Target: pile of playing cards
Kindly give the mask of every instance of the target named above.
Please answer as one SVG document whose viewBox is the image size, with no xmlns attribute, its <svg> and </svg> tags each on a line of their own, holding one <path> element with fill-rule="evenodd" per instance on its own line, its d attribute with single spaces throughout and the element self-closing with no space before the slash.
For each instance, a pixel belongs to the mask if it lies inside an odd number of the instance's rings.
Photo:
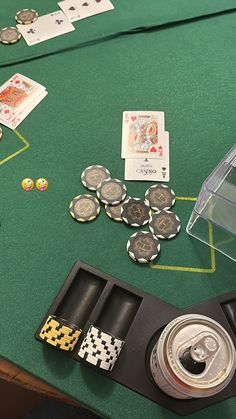
<svg viewBox="0 0 236 419">
<path fill-rule="evenodd" d="M 125 111 L 123 114 L 122 139 L 122 145 L 121 156 L 125 161 L 125 180 L 161 181 L 166 181 L 167 183 L 170 179 L 169 166 L 169 133 L 165 131 L 164 114 L 163 112 L 153 111 Z"/>
<path fill-rule="evenodd" d="M 58 3 L 62 11 L 57 11 L 37 18 L 37 20 L 30 24 L 18 24 L 17 28 L 24 38 L 27 44 L 31 46 L 67 33 L 75 30 L 75 29 L 71 22 L 79 20 L 101 13 L 114 9 L 114 7 L 110 1 L 111 0 L 66 0 Z"/>
<path fill-rule="evenodd" d="M 0 87 L 0 123 L 14 130 L 29 114 L 46 96 L 48 93 L 45 87 L 34 81 L 20 74 L 16 74 Z"/>
<path fill-rule="evenodd" d="M 34 23 L 26 25 L 17 25 L 17 29 L 19 30 L 28 45 L 31 46 L 66 33 L 70 32 L 75 30 L 74 26 L 72 25 L 64 14 L 64 13 L 60 11 L 56 11 L 56 12 L 45 15 L 38 18 Z"/>
</svg>

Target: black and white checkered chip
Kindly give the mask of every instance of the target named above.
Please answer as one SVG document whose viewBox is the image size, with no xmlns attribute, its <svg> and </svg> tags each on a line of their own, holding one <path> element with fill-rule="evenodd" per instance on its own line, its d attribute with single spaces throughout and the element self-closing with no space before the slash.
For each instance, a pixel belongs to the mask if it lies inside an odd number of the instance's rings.
<svg viewBox="0 0 236 419">
<path fill-rule="evenodd" d="M 121 350 L 124 344 L 124 341 L 109 334 L 92 325 L 89 329 L 80 347 L 78 354 L 81 358 L 102 369 L 111 371 L 115 364 L 119 356 Z"/>
</svg>

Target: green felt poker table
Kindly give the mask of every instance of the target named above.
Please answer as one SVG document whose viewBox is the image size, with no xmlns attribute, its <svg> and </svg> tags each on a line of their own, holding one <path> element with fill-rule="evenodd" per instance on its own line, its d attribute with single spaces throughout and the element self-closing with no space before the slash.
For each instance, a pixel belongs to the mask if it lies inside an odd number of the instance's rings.
<svg viewBox="0 0 236 419">
<path fill-rule="evenodd" d="M 147 0 L 113 0 L 115 10 L 73 23 L 75 31 L 29 48 L 23 39 L 15 45 L 9 46 L 0 45 L 0 84 L 16 73 L 21 73 L 46 86 L 49 93 L 42 103 L 27 117 L 15 131 L 3 127 L 3 138 L 0 143 L 0 300 L 1 304 L 0 355 L 103 416 L 114 418 L 173 418 L 177 416 L 138 394 L 81 365 L 53 348 L 43 349 L 43 345 L 34 339 L 35 331 L 75 261 L 81 260 L 115 277 L 181 308 L 192 305 L 235 289 L 235 266 L 234 262 L 187 235 L 185 229 L 202 183 L 235 142 L 236 66 L 235 32 L 236 26 L 235 0 Z M 124 224 L 113 222 L 107 217 L 103 208 L 97 220 L 86 224 L 76 223 L 69 214 L 68 205 L 73 197 L 87 191 L 79 181 L 83 169 L 92 164 L 101 164 L 108 168 L 114 178 L 124 180 L 124 161 L 120 158 L 122 114 L 123 110 L 159 110 L 165 112 L 165 125 L 170 134 L 170 184 L 178 197 L 174 210 L 183 222 L 181 232 L 175 240 L 162 243 L 160 258 L 151 266 L 135 264 L 127 255 L 126 243 L 133 230 Z M 56 1 L 1 0 L 0 27 L 14 26 L 15 12 L 22 8 L 33 7 L 42 15 L 58 10 Z M 236 417 L 236 400 L 233 398 L 189 416 L 191 419 L 213 417 Z M 27 194 L 21 187 L 21 182 L 26 176 L 35 179 L 43 177 L 49 181 L 49 189 L 42 193 L 35 188 Z M 152 182 L 126 182 L 129 196 L 142 197 Z"/>
</svg>

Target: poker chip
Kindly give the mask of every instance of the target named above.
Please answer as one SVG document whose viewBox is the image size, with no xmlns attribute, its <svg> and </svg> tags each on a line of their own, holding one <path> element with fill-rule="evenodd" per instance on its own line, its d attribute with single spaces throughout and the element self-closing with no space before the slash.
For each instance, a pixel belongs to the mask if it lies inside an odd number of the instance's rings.
<svg viewBox="0 0 236 419">
<path fill-rule="evenodd" d="M 112 370 L 120 354 L 122 348 L 124 344 L 124 341 L 92 325 L 91 325 L 82 343 L 78 353 L 79 357 L 92 364 L 100 368 L 108 371 Z"/>
<path fill-rule="evenodd" d="M 1 43 L 6 45 L 9 44 L 13 44 L 17 43 L 20 39 L 21 38 L 21 34 L 16 27 L 7 27 L 0 30 L 0 41 Z"/>
<path fill-rule="evenodd" d="M 81 179 L 83 185 L 90 190 L 95 191 L 96 191 L 98 186 L 103 180 L 111 178 L 110 173 L 105 167 L 98 165 L 93 165 L 88 167 L 82 172 Z"/>
<path fill-rule="evenodd" d="M 151 208 L 156 211 L 161 210 L 167 210 L 171 208 L 174 204 L 176 199 L 174 191 L 169 187 L 167 185 L 157 184 L 152 186 L 146 191 L 145 196 L 145 203 Z"/>
<path fill-rule="evenodd" d="M 105 205 L 105 211 L 108 217 L 113 220 L 118 222 L 122 222 L 123 220 L 121 216 L 122 207 L 123 203 L 121 201 L 121 203 L 114 205 Z"/>
<path fill-rule="evenodd" d="M 85 195 L 79 195 L 74 198 L 71 202 L 69 206 L 69 209 L 71 216 L 80 222 L 86 222 L 94 220 L 98 215 L 100 211 L 100 205 L 97 199 L 91 195 L 87 194 L 83 194 Z"/>
<path fill-rule="evenodd" d="M 35 11 L 37 10 L 31 9 L 23 9 L 19 11 L 18 11 L 15 16 L 15 19 L 18 24 L 22 24 L 26 25 L 27 24 L 31 24 L 37 20 L 38 18 L 38 12 Z"/>
<path fill-rule="evenodd" d="M 153 261 L 158 255 L 160 251 L 160 243 L 157 237 L 151 233 L 147 231 L 140 231 L 142 232 L 137 232 L 130 237 L 127 243 L 127 251 L 130 258 L 137 262 L 142 263 L 147 263 Z"/>
<path fill-rule="evenodd" d="M 149 220 L 151 215 L 151 211 L 148 205 L 142 200 L 138 198 L 131 198 L 127 200 L 122 204 L 121 215 L 121 216 L 124 222 L 129 225 L 135 227 L 139 227 L 144 225 L 148 223 Z"/>
<path fill-rule="evenodd" d="M 0 128 L 0 141 L 2 139 L 3 135 L 3 131 L 1 127 Z"/>
<path fill-rule="evenodd" d="M 103 203 L 108 205 L 109 204 L 114 205 L 118 204 L 124 200 L 127 194 L 127 190 L 125 185 L 119 180 L 110 178 L 111 179 L 106 179 L 100 183 L 96 191 L 98 199 Z"/>
<path fill-rule="evenodd" d="M 82 331 L 74 324 L 69 322 L 64 319 L 59 318 L 55 317 L 57 316 L 49 315 L 39 334 L 40 338 L 49 344 L 53 346 L 57 347 L 62 350 L 68 351 L 72 351 L 77 343 Z"/>
<path fill-rule="evenodd" d="M 176 236 L 179 232 L 181 227 L 181 223 L 180 220 L 177 215 L 170 211 L 164 210 L 160 210 L 162 211 L 155 212 L 151 217 L 149 223 L 149 227 L 151 232 L 156 236 L 161 239 L 170 239 Z"/>
</svg>

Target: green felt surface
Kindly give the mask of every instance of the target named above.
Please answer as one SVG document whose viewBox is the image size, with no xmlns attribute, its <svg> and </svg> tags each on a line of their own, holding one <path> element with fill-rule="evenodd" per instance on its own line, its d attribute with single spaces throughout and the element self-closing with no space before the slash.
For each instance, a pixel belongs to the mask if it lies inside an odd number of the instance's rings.
<svg viewBox="0 0 236 419">
<path fill-rule="evenodd" d="M 120 158 L 121 138 L 121 120 L 123 110 L 163 110 L 166 117 L 166 129 L 170 132 L 171 186 L 178 196 L 196 197 L 203 181 L 235 142 L 235 105 L 236 61 L 235 38 L 236 13 L 229 14 L 163 30 L 116 38 L 104 43 L 95 42 L 83 48 L 77 48 L 33 61 L 9 66 L 3 64 L 29 57 L 34 57 L 122 30 L 204 14 L 235 6 L 233 1 L 150 1 L 146 4 L 135 1 L 116 0 L 114 11 L 75 23 L 76 31 L 72 33 L 33 47 L 27 47 L 23 39 L 19 44 L 9 47 L 0 46 L 1 84 L 15 73 L 19 72 L 45 85 L 50 94 L 17 129 L 31 145 L 27 150 L 0 166 L 0 252 L 1 256 L 0 271 L 0 355 L 8 359 L 84 404 L 106 416 L 114 418 L 176 418 L 177 416 L 120 385 L 69 359 L 64 355 L 34 340 L 34 332 L 75 261 L 82 260 L 116 277 L 180 307 L 188 306 L 235 289 L 235 264 L 221 254 L 216 254 L 216 271 L 212 273 L 152 269 L 133 263 L 126 253 L 126 243 L 133 230 L 124 225 L 110 221 L 102 210 L 97 220 L 85 225 L 77 223 L 69 216 L 68 205 L 73 197 L 86 191 L 79 180 L 82 170 L 89 165 L 98 163 L 107 167 L 114 177 L 123 179 L 124 163 Z M 194 204 L 190 201 L 177 201 L 175 210 L 184 224 L 177 240 L 163 244 L 160 257 L 157 262 L 162 265 L 211 268 L 210 248 L 187 236 L 185 228 Z M 1 26 L 12 25 L 15 11 L 23 7 L 35 7 L 41 14 L 57 10 L 56 3 L 51 0 L 43 3 L 35 1 L 30 5 L 26 2 L 2 0 Z M 236 399 L 231 399 L 188 417 L 192 419 L 213 417 L 235 417 Z M 11 130 L 4 128 L 4 137 L 0 145 L 0 161 L 24 145 Z M 23 177 L 46 177 L 49 181 L 49 191 L 40 194 L 36 189 L 26 194 L 20 186 Z M 129 195 L 142 197 L 151 183 L 126 182 Z"/>
</svg>

